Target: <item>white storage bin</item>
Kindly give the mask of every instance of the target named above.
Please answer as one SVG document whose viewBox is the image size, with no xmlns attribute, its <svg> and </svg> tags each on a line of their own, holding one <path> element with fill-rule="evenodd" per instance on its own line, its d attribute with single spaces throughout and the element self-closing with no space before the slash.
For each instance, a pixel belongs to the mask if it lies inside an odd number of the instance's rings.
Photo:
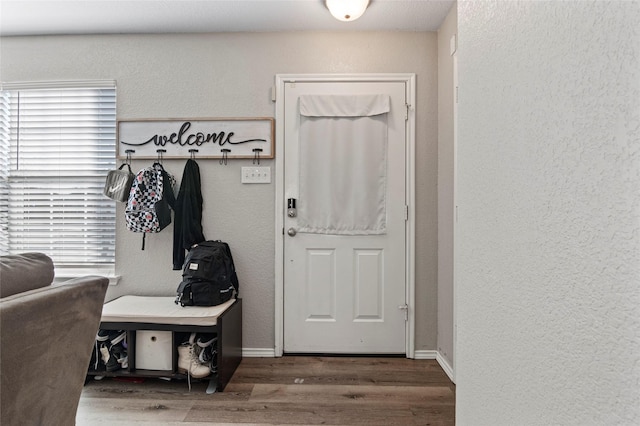
<svg viewBox="0 0 640 426">
<path fill-rule="evenodd" d="M 135 369 L 160 370 L 164 370 L 169 371 L 173 370 L 172 354 L 173 356 L 172 331 L 141 330 L 137 330 L 135 342 Z"/>
</svg>

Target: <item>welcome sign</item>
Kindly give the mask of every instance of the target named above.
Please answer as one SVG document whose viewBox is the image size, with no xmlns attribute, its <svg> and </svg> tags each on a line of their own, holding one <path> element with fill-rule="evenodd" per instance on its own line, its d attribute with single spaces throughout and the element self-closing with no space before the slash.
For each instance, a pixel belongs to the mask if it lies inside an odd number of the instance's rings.
<svg viewBox="0 0 640 426">
<path fill-rule="evenodd" d="M 163 159 L 193 157 L 198 158 L 265 158 L 274 158 L 274 118 L 224 118 L 215 119 L 119 120 L 117 129 L 118 151 L 118 158 L 125 159 L 129 153 L 131 158 L 140 159 L 157 159 L 161 153 Z"/>
</svg>

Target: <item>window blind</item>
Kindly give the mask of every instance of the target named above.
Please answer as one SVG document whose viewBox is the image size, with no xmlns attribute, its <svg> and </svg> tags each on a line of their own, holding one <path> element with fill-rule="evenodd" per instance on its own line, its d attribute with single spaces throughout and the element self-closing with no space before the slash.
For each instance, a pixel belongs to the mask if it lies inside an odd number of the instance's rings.
<svg viewBox="0 0 640 426">
<path fill-rule="evenodd" d="M 0 239 L 0 252 L 12 254 L 30 251 L 44 252 L 53 259 L 57 267 L 84 267 L 113 265 L 115 257 L 115 202 L 101 194 L 107 173 L 115 167 L 116 99 L 115 85 L 108 87 L 86 87 L 76 84 L 71 88 L 62 88 L 56 83 L 56 88 L 12 89 L 0 91 L 1 106 L 0 155 L 0 196 L 0 225 L 2 232 Z"/>
</svg>

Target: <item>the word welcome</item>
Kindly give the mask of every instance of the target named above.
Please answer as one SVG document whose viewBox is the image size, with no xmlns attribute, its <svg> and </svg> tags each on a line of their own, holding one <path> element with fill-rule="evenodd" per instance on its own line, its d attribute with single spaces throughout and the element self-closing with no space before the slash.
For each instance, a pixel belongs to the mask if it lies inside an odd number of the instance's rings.
<svg viewBox="0 0 640 426">
<path fill-rule="evenodd" d="M 208 133 L 198 132 L 187 134 L 192 122 L 186 121 L 181 126 L 178 132 L 168 135 L 163 135 L 155 134 L 146 141 L 137 143 L 121 141 L 122 144 L 132 146 L 142 146 L 151 143 L 157 146 L 164 146 L 167 144 L 171 144 L 183 146 L 200 146 L 209 142 L 223 146 L 226 144 L 234 145 L 252 142 L 266 142 L 266 139 L 250 139 L 238 141 L 231 140 L 235 132 L 226 132 Z"/>
</svg>

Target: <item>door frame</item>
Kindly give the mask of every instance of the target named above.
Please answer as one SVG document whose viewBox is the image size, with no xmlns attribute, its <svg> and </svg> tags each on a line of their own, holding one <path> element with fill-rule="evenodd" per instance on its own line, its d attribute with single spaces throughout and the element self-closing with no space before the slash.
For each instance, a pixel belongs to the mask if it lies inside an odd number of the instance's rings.
<svg viewBox="0 0 640 426">
<path fill-rule="evenodd" d="M 276 74 L 275 79 L 275 100 L 276 104 L 275 131 L 275 235 L 275 342 L 274 353 L 277 358 L 283 355 L 284 339 L 284 218 L 285 211 L 284 176 L 284 121 L 285 113 L 284 96 L 285 82 L 405 82 L 407 105 L 406 120 L 405 183 L 405 196 L 408 216 L 405 229 L 405 298 L 408 308 L 408 315 L 405 327 L 406 357 L 415 358 L 415 129 L 416 75 L 411 73 L 368 74 Z"/>
</svg>

